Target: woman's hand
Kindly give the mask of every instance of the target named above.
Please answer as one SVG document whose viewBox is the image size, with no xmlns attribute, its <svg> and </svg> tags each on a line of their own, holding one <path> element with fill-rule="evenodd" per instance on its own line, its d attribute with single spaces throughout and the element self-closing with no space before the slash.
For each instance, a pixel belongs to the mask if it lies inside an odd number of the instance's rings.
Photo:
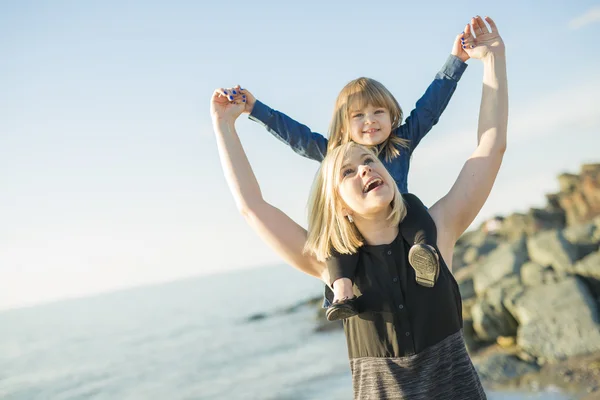
<svg viewBox="0 0 600 400">
<path fill-rule="evenodd" d="M 493 20 L 489 17 L 485 17 L 485 21 L 490 25 L 491 31 L 488 28 L 482 18 L 478 16 L 474 18 L 466 25 L 462 41 L 462 46 L 465 51 L 471 58 L 480 59 L 485 58 L 491 54 L 505 55 L 505 50 L 504 43 Z"/>
<path fill-rule="evenodd" d="M 245 106 L 245 101 L 236 100 L 228 90 L 222 88 L 214 90 L 211 100 L 211 115 L 214 120 L 218 120 L 224 122 L 234 122 L 244 110 Z"/>
</svg>

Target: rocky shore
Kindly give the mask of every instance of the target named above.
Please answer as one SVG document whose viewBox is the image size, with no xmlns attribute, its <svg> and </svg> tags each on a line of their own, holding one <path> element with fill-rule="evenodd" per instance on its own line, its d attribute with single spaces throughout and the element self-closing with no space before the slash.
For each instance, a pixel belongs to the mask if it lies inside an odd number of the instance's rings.
<svg viewBox="0 0 600 400">
<path fill-rule="evenodd" d="M 486 386 L 493 389 L 544 390 L 550 387 L 556 387 L 578 395 L 582 399 L 600 399 L 600 323 L 598 311 L 600 304 L 600 164 L 583 165 L 579 174 L 562 174 L 558 177 L 560 192 L 546 195 L 548 205 L 542 209 L 532 208 L 528 212 L 495 217 L 463 235 L 456 246 L 453 262 L 454 273 L 461 290 L 465 334 L 468 348 L 478 371 Z M 291 307 L 288 312 L 310 304 L 319 306 L 317 331 L 338 329 L 342 324 L 326 322 L 321 308 L 321 296 Z M 250 317 L 259 319 L 268 315 Z"/>
<path fill-rule="evenodd" d="M 463 302 L 464 329 L 467 339 L 467 344 L 480 375 L 489 387 L 513 387 L 521 389 L 538 390 L 553 386 L 584 395 L 586 399 L 600 398 L 600 328 L 598 316 L 600 300 L 600 164 L 583 165 L 580 175 L 563 174 L 558 177 L 560 192 L 547 195 L 548 203 L 544 209 L 530 209 L 528 213 L 494 218 L 462 236 L 455 251 L 453 263 Z"/>
</svg>

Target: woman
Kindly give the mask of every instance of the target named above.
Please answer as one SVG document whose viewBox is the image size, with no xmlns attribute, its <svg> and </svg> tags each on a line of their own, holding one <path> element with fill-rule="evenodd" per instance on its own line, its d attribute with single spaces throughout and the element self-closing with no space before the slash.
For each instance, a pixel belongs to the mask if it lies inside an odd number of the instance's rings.
<svg viewBox="0 0 600 400">
<path fill-rule="evenodd" d="M 450 272 L 454 245 L 479 212 L 491 190 L 505 151 L 508 113 L 508 98 L 504 44 L 493 21 L 487 17 L 491 32 L 480 17 L 472 20 L 464 40 L 472 58 L 481 59 L 484 64 L 483 90 L 478 127 L 478 146 L 467 161 L 450 191 L 427 210 L 414 195 L 401 196 L 393 179 L 372 151 L 355 143 L 344 144 L 328 154 L 321 166 L 311 194 L 308 232 L 279 210 L 264 201 L 258 184 L 235 131 L 234 124 L 245 105 L 230 102 L 222 90 L 215 91 L 210 105 L 222 166 L 239 210 L 259 235 L 291 265 L 329 284 L 325 261 L 332 252 L 359 254 L 353 291 L 360 295 L 359 314 L 344 321 L 353 380 L 355 398 L 418 399 L 484 399 L 485 395 L 467 352 L 462 335 L 462 317 L 458 287 Z M 429 286 L 422 285 L 412 269 L 407 267 L 409 248 L 405 235 L 406 227 L 434 232 L 426 239 L 439 255 L 439 274 Z"/>
</svg>

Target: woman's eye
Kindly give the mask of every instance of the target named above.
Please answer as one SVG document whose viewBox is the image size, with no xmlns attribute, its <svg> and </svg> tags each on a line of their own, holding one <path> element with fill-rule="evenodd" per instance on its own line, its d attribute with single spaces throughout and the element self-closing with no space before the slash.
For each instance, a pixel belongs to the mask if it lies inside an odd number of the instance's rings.
<svg viewBox="0 0 600 400">
<path fill-rule="evenodd" d="M 349 168 L 350 169 L 346 169 L 342 172 L 342 176 L 345 177 L 353 173 L 353 170 Z"/>
<path fill-rule="evenodd" d="M 364 159 L 364 164 L 369 164 L 374 162 L 374 159 L 370 157 L 368 157 Z"/>
</svg>

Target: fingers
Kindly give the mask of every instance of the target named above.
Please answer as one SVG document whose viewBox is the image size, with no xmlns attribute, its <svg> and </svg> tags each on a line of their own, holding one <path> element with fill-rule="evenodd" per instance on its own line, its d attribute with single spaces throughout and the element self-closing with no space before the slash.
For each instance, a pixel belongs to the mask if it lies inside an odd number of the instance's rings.
<svg viewBox="0 0 600 400">
<path fill-rule="evenodd" d="M 459 41 L 461 47 L 464 48 L 464 39 L 465 33 L 463 32 L 457 36 L 455 40 L 455 44 L 457 44 Z"/>
<path fill-rule="evenodd" d="M 217 89 L 213 92 L 212 99 L 213 101 L 224 102 L 225 102 L 228 100 L 226 95 L 224 94 L 223 89 Z"/>
<path fill-rule="evenodd" d="M 471 25 L 469 24 L 468 24 L 465 26 L 463 38 L 465 39 L 469 38 L 473 36 L 472 31 Z"/>
<path fill-rule="evenodd" d="M 469 38 L 465 39 L 462 40 L 462 45 L 463 49 L 471 49 L 477 46 L 476 41 L 474 37 L 470 36 Z"/>
<path fill-rule="evenodd" d="M 467 24 L 461 38 L 461 45 L 463 49 L 472 48 L 475 46 L 475 39 L 473 35 L 472 34 L 472 29 L 470 24 Z"/>
<path fill-rule="evenodd" d="M 488 16 L 486 16 L 485 19 L 488 24 L 489 24 L 492 33 L 498 33 L 498 30 L 496 25 L 494 21 Z"/>
<path fill-rule="evenodd" d="M 246 101 L 246 95 L 242 93 L 241 93 L 243 89 L 242 90 L 238 84 L 237 86 L 236 86 L 232 88 L 221 88 L 220 90 L 223 95 L 224 96 L 231 102 L 236 104 L 245 103 Z"/>
<path fill-rule="evenodd" d="M 480 16 L 478 16 L 471 19 L 471 23 L 473 26 L 476 37 L 477 36 L 487 33 L 489 33 L 489 31 L 483 20 Z"/>
<path fill-rule="evenodd" d="M 240 84 L 236 85 L 234 89 L 236 90 L 238 97 L 236 98 L 240 101 L 245 103 L 247 101 L 247 97 L 245 93 L 244 94 L 245 89 L 241 88 Z"/>
<path fill-rule="evenodd" d="M 472 17 L 470 23 L 472 27 L 474 35 L 478 36 L 484 33 L 481 27 L 479 26 L 477 18 L 479 17 Z"/>
</svg>

